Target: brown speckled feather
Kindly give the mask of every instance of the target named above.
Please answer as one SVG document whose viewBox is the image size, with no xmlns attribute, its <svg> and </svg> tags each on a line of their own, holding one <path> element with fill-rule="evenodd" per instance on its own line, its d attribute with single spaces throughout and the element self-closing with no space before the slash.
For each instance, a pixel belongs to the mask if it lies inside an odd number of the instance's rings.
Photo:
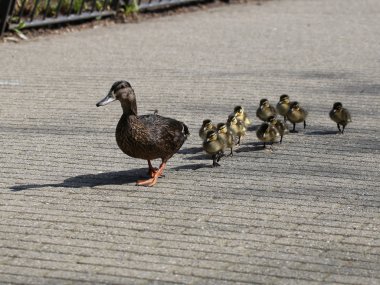
<svg viewBox="0 0 380 285">
<path fill-rule="evenodd" d="M 173 156 L 178 151 L 185 141 L 189 133 L 186 125 L 185 124 L 174 119 L 164 117 L 157 115 L 142 115 L 144 116 L 127 115 L 123 114 L 116 128 L 116 138 L 118 145 L 123 152 L 132 157 L 150 160 L 160 158 L 165 162 Z"/>
</svg>

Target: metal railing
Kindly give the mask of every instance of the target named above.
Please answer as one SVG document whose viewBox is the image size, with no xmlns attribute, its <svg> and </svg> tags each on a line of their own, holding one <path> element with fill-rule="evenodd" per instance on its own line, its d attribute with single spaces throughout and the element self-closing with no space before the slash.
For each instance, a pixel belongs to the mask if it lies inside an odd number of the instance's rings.
<svg viewBox="0 0 380 285">
<path fill-rule="evenodd" d="M 122 0 L 0 0 L 0 37 L 8 30 L 19 30 L 25 28 L 32 28 L 72 22 L 114 16 L 119 8 L 120 4 L 126 7 L 130 7 L 136 11 L 142 11 L 149 10 L 194 2 L 205 2 L 211 0 L 125 0 L 125 2 Z"/>
</svg>

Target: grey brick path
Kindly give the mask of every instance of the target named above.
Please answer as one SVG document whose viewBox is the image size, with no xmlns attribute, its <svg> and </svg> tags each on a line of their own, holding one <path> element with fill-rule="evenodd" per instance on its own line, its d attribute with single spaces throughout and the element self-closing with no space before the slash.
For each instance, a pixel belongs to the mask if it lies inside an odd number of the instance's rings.
<svg viewBox="0 0 380 285">
<path fill-rule="evenodd" d="M 17 44 L 0 44 L 1 69 L 0 74 L 0 164 L 0 283 L 23 284 L 175 284 L 380 284 L 379 102 L 380 88 L 380 2 L 376 0 L 283 0 L 226 6 L 131 24 L 103 27 L 57 36 L 49 36 Z M 119 79 L 128 79 L 135 89 L 140 113 L 148 113 L 157 108 L 160 114 L 177 118 L 187 123 L 193 134 L 178 154 L 170 160 L 165 177 L 153 188 L 136 187 L 133 182 L 146 172 L 146 162 L 126 157 L 117 147 L 113 133 L 122 109 L 117 103 L 98 109 L 94 104 L 104 96 L 112 83 Z M 222 161 L 222 167 L 213 170 L 201 150 L 197 132 L 202 119 L 210 118 L 217 122 L 225 120 L 236 104 L 243 104 L 253 118 L 260 99 L 265 97 L 275 103 L 283 92 L 303 103 L 310 113 L 307 130 L 285 137 L 283 145 L 276 145 L 273 153 L 257 150 L 255 132 L 249 132 L 235 157 Z M 348 126 L 346 135 L 335 135 L 336 127 L 327 114 L 333 103 L 339 100 L 351 110 L 354 122 Z"/>
</svg>

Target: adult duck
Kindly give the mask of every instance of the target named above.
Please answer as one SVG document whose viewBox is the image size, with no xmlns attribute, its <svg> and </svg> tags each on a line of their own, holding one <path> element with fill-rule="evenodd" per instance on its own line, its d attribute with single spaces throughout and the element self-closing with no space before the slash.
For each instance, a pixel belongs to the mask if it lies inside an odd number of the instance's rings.
<svg viewBox="0 0 380 285">
<path fill-rule="evenodd" d="M 120 101 L 123 111 L 123 113 L 116 127 L 116 140 L 119 147 L 124 153 L 131 157 L 143 159 L 148 161 L 150 179 L 144 180 L 138 180 L 136 185 L 151 186 L 156 184 L 158 179 L 162 174 L 167 162 L 182 146 L 189 134 L 188 127 L 183 123 L 174 119 L 160 116 L 156 114 L 144 115 L 138 116 L 136 98 L 134 91 L 128 81 L 117 81 L 112 86 L 106 97 L 96 104 L 97 107 L 106 105 L 116 100 Z M 159 158 L 163 161 L 158 169 L 152 166 L 151 161 Z"/>
</svg>

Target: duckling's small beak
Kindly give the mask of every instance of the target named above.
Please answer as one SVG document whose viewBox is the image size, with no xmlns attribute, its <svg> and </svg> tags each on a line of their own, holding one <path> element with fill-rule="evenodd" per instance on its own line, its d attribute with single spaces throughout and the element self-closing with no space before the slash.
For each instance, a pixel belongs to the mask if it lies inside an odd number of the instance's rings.
<svg viewBox="0 0 380 285">
<path fill-rule="evenodd" d="M 116 100 L 117 99 L 113 96 L 112 92 L 109 92 L 107 96 L 96 104 L 97 107 L 106 105 Z"/>
</svg>

